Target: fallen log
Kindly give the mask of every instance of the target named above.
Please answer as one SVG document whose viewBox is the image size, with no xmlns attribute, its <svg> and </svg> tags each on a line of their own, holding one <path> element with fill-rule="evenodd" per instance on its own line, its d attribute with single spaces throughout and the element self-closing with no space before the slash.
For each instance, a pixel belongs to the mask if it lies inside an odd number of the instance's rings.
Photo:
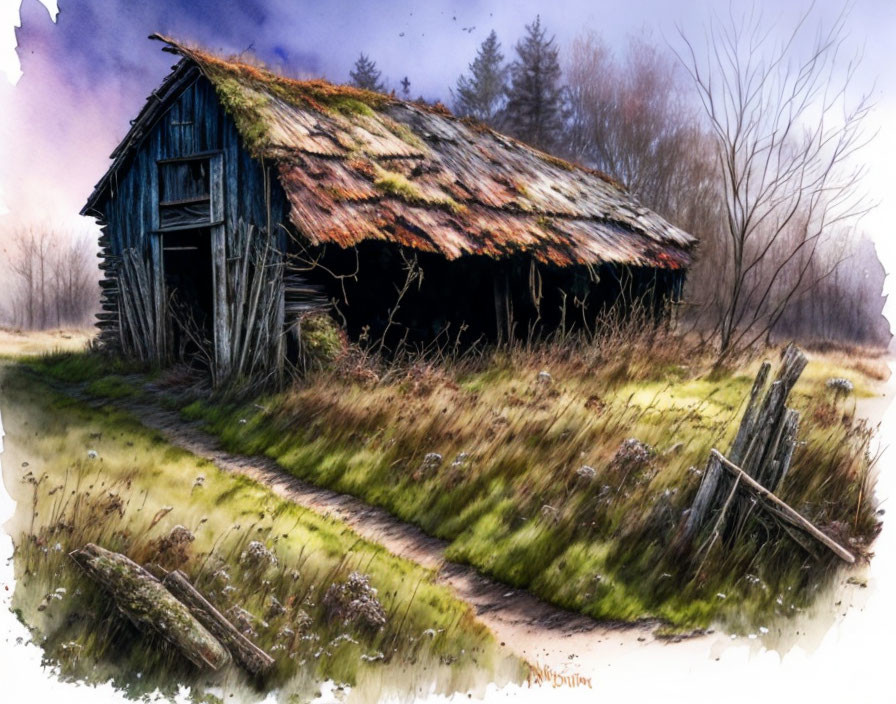
<svg viewBox="0 0 896 704">
<path fill-rule="evenodd" d="M 711 453 L 718 461 L 719 465 L 725 468 L 734 475 L 735 481 L 740 483 L 757 497 L 760 505 L 769 509 L 773 507 L 769 512 L 775 519 L 783 520 L 800 529 L 827 547 L 839 557 L 849 563 L 855 563 L 855 558 L 850 552 L 833 540 L 786 503 L 756 481 L 743 470 L 725 457 L 717 449 L 712 449 Z M 772 507 L 764 506 L 765 502 L 770 503 Z"/>
<path fill-rule="evenodd" d="M 189 660 L 198 667 L 216 671 L 227 665 L 231 660 L 230 653 L 193 615 L 188 608 L 170 593 L 161 582 L 139 565 L 123 555 L 109 551 L 94 544 L 89 543 L 81 548 L 70 553 L 70 557 L 95 581 L 110 594 L 119 610 L 141 630 L 157 632 L 170 642 Z"/>
<path fill-rule="evenodd" d="M 259 675 L 271 668 L 275 662 L 273 658 L 238 631 L 229 620 L 220 613 L 190 582 L 184 573 L 176 569 L 165 576 L 161 583 L 186 606 L 195 618 L 227 648 L 235 660 L 252 674 Z"/>
</svg>

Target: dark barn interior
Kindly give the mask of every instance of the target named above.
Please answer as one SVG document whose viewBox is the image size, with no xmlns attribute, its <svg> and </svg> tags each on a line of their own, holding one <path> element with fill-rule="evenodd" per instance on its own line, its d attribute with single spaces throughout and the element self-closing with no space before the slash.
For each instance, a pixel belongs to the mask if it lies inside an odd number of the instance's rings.
<svg viewBox="0 0 896 704">
<path fill-rule="evenodd" d="M 170 343 L 175 358 L 182 359 L 194 356 L 202 350 L 198 349 L 201 340 L 211 340 L 213 333 L 213 287 L 211 237 L 208 228 L 191 228 L 167 232 L 162 235 L 163 266 L 166 298 L 168 302 L 170 329 Z"/>
<path fill-rule="evenodd" d="M 660 322 L 669 304 L 680 300 L 684 272 L 607 264 L 562 267 L 541 263 L 525 253 L 497 260 L 484 256 L 467 256 L 453 261 L 436 254 L 422 253 L 381 242 L 363 242 L 350 250 L 330 248 L 317 259 L 318 267 L 302 274 L 336 307 L 335 318 L 343 322 L 350 339 L 383 340 L 386 349 L 394 350 L 401 344 L 420 349 L 435 345 L 465 347 L 475 343 L 493 343 L 510 339 L 538 339 L 559 330 L 593 332 L 598 317 L 631 315 L 635 309 L 653 322 Z"/>
</svg>

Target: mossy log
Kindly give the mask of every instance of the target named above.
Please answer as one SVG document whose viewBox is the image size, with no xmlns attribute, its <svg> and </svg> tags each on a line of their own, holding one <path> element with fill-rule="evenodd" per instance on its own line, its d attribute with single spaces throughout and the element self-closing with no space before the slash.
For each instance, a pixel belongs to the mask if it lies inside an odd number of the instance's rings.
<svg viewBox="0 0 896 704">
<path fill-rule="evenodd" d="M 123 555 L 109 551 L 94 544 L 89 543 L 69 555 L 94 580 L 110 594 L 119 610 L 141 630 L 156 632 L 173 644 L 185 657 L 198 667 L 216 671 L 227 665 L 231 660 L 230 653 L 193 615 L 188 608 L 170 593 L 161 582 L 139 565 Z"/>
<path fill-rule="evenodd" d="M 162 581 L 163 585 L 188 608 L 195 618 L 227 648 L 238 663 L 251 673 L 257 675 L 262 674 L 273 666 L 275 660 L 242 634 L 195 588 L 181 571 L 176 570 L 167 574 Z"/>
</svg>

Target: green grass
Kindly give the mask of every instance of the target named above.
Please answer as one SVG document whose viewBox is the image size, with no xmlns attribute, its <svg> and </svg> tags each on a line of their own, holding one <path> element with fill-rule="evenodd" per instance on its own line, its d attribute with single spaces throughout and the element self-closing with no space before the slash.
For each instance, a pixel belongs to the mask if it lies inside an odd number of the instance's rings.
<svg viewBox="0 0 896 704">
<path fill-rule="evenodd" d="M 718 621 L 733 631 L 747 630 L 805 607 L 837 567 L 825 554 L 816 560 L 787 536 L 754 522 L 738 543 L 713 553 L 700 570 L 669 550 L 682 512 L 691 504 L 711 448 L 728 449 L 760 359 L 748 360 L 732 371 L 713 371 L 703 358 L 662 338 L 651 343 L 637 340 L 563 349 L 554 346 L 497 353 L 472 363 L 419 363 L 383 370 L 378 383 L 345 367 L 317 376 L 286 392 L 231 404 L 198 397 L 182 410 L 187 418 L 202 420 L 230 451 L 267 456 L 291 473 L 314 484 L 355 495 L 450 542 L 447 556 L 567 608 L 606 620 L 662 619 L 675 628 L 703 627 Z M 854 399 L 836 400 L 824 385 L 831 375 L 852 379 L 859 397 L 873 393 L 873 383 L 856 360 L 813 356 L 790 401 L 802 414 L 800 440 L 791 471 L 778 493 L 816 524 L 863 550 L 878 530 L 867 449 L 872 432 L 854 415 Z M 630 466 L 616 456 L 624 441 L 633 437 L 653 449 L 649 459 Z M 430 452 L 442 455 L 440 466 L 426 469 L 423 458 Z M 575 472 L 585 464 L 596 471 L 592 481 L 580 479 Z M 538 380 L 543 368 L 553 375 L 550 384 Z"/>
<path fill-rule="evenodd" d="M 137 363 L 127 361 L 117 357 L 85 352 L 50 352 L 50 353 L 24 357 L 19 360 L 21 364 L 43 376 L 56 381 L 61 381 L 70 384 L 100 381 L 108 377 L 143 372 L 147 370 Z"/>
<path fill-rule="evenodd" d="M 114 399 L 118 399 L 136 396 L 140 393 L 139 389 L 122 377 L 115 375 L 111 375 L 100 379 L 96 379 L 90 382 L 86 387 L 86 391 L 93 396 Z"/>
<path fill-rule="evenodd" d="M 272 687 L 307 698 L 324 678 L 377 692 L 420 686 L 450 692 L 490 680 L 521 677 L 520 663 L 504 654 L 468 608 L 435 582 L 433 573 L 360 538 L 339 521 L 321 516 L 276 497 L 269 489 L 244 478 L 219 471 L 214 465 L 169 445 L 124 411 L 91 409 L 52 390 L 34 376 L 33 368 L 51 376 L 75 371 L 82 382 L 100 367 L 85 358 L 54 358 L 30 366 L 0 368 L 7 451 L 9 491 L 19 503 L 13 524 L 17 586 L 12 604 L 40 637 L 49 661 L 58 665 L 63 676 L 94 681 L 111 680 L 136 697 L 158 688 L 171 695 L 181 683 L 201 691 L 204 679 L 185 665 L 160 641 L 140 635 L 116 614 L 106 598 L 74 568 L 66 553 L 90 541 L 124 553 L 138 561 L 183 569 L 222 611 L 238 604 L 256 617 L 257 642 L 278 660 L 273 673 L 264 682 L 251 682 L 235 671 L 228 675 L 227 687 L 257 699 Z M 326 590 L 354 569 L 368 575 L 388 618 L 380 632 L 333 621 L 323 603 Z M 277 565 L 257 571 L 240 558 L 251 539 L 261 541 L 276 555 Z M 182 550 L 166 548 L 161 541 L 177 525 L 187 526 L 196 538 Z M 116 394 L 132 387 L 122 381 L 96 378 L 86 388 Z M 285 614 L 269 615 L 272 596 L 287 607 Z M 225 585 L 217 576 L 222 568 L 230 575 Z M 286 628 L 300 635 L 285 640 Z M 62 599 L 46 596 L 65 589 Z"/>
</svg>

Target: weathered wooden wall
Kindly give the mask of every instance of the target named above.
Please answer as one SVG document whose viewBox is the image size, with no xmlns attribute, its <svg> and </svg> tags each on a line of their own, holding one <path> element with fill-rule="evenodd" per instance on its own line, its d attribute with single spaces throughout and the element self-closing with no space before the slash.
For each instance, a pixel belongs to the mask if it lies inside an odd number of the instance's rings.
<svg viewBox="0 0 896 704">
<path fill-rule="evenodd" d="M 123 318 L 119 309 L 118 276 L 122 253 L 132 247 L 143 260 L 151 263 L 153 296 L 158 324 L 163 324 L 164 306 L 160 239 L 156 231 L 156 174 L 158 160 L 184 157 L 209 152 L 221 152 L 223 171 L 223 221 L 221 229 L 225 250 L 221 255 L 231 259 L 240 255 L 236 248 L 238 223 L 266 227 L 268 218 L 264 168 L 271 168 L 252 158 L 242 144 L 233 121 L 225 112 L 212 86 L 196 69 L 184 77 L 186 86 L 180 94 L 173 97 L 166 111 L 146 135 L 131 159 L 119 170 L 105 199 L 98 206 L 103 215 L 103 234 L 100 241 L 105 278 L 102 284 L 104 295 L 100 324 L 108 341 L 127 346 L 128 321 Z M 280 247 L 285 247 L 285 232 L 276 225 L 282 222 L 286 211 L 284 194 L 273 172 L 267 181 L 270 185 L 271 219 Z M 229 324 L 229 320 L 217 320 L 223 315 L 229 315 L 229 291 L 224 300 L 216 300 L 216 327 Z M 215 267 L 216 291 L 227 290 L 218 282 L 225 277 L 219 261 Z M 216 348 L 220 351 L 221 344 L 216 339 Z"/>
</svg>

